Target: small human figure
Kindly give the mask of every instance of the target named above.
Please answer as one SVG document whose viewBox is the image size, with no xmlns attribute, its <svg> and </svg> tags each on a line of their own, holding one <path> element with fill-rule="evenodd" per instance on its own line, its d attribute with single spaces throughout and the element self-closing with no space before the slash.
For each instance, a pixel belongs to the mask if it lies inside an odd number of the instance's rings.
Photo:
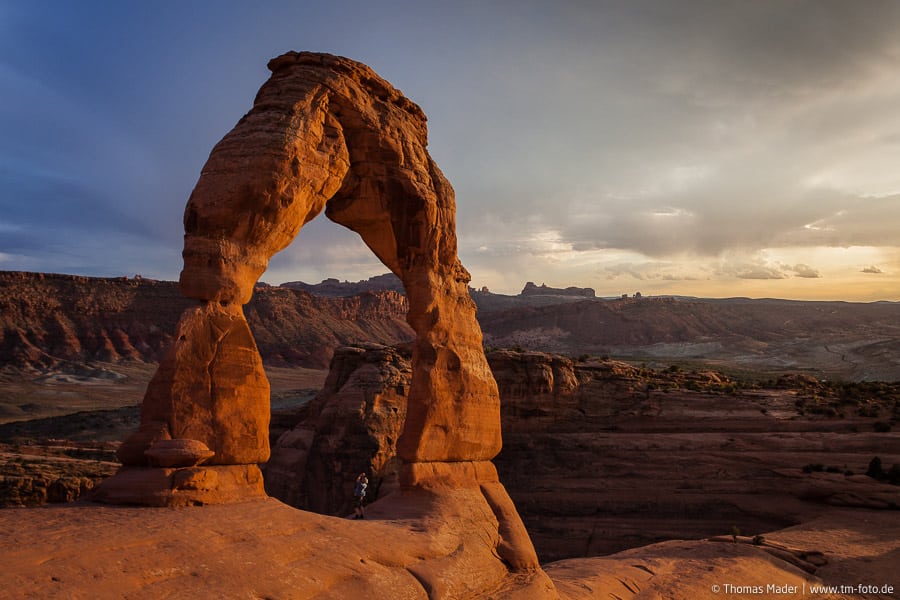
<svg viewBox="0 0 900 600">
<path fill-rule="evenodd" d="M 357 477 L 353 494 L 355 498 L 354 519 L 364 519 L 364 501 L 368 484 L 368 480 L 366 474 L 363 472 Z"/>
</svg>

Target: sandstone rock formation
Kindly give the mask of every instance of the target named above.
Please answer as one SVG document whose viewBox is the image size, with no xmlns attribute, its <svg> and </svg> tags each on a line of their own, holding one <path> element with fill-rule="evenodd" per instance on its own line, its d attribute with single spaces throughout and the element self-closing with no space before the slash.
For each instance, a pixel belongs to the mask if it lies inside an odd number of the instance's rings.
<svg viewBox="0 0 900 600">
<path fill-rule="evenodd" d="M 372 250 L 404 283 L 409 303 L 408 321 L 416 332 L 408 426 L 399 443 L 400 456 L 407 462 L 490 460 L 500 449 L 499 398 L 481 349 L 481 337 L 466 286 L 470 278 L 456 256 L 455 206 L 452 188 L 427 154 L 425 118 L 421 110 L 364 65 L 336 57 L 306 53 L 288 53 L 269 62 L 273 75 L 258 93 L 253 110 L 214 148 L 186 207 L 184 263 L 181 284 L 184 295 L 201 300 L 209 320 L 225 314 L 240 320 L 240 306 L 250 300 L 254 285 L 273 254 L 287 246 L 305 223 L 325 209 L 328 218 L 359 233 Z"/>
<path fill-rule="evenodd" d="M 369 476 L 368 500 L 371 501 L 397 490 L 400 464 L 396 454 L 396 443 L 403 429 L 407 407 L 407 395 L 412 373 L 408 354 L 404 355 L 394 348 L 371 344 L 364 347 L 341 348 L 336 352 L 324 387 L 314 400 L 307 404 L 295 427 L 279 438 L 265 469 L 266 492 L 298 508 L 331 515 L 346 515 L 352 512 L 352 494 L 356 473 L 367 472 Z"/>
<path fill-rule="evenodd" d="M 595 298 L 596 294 L 594 288 L 581 288 L 573 286 L 565 288 L 556 288 L 550 287 L 542 283 L 539 287 L 532 282 L 528 281 L 519 295 L 524 296 L 570 296 L 582 298 Z"/>
<path fill-rule="evenodd" d="M 280 287 L 303 290 L 315 295 L 345 297 L 367 292 L 380 291 L 392 291 L 405 294 L 402 281 L 393 272 L 368 278 L 357 282 L 341 281 L 335 278 L 328 278 L 317 284 L 310 284 L 300 281 L 282 283 Z"/>
<path fill-rule="evenodd" d="M 268 460 L 268 387 L 259 354 L 242 311 L 272 255 L 289 245 L 304 224 L 324 210 L 330 219 L 358 233 L 381 261 L 402 280 L 409 304 L 408 321 L 415 332 L 406 420 L 396 445 L 401 465 L 400 486 L 430 499 L 426 504 L 472 520 L 492 533 L 480 550 L 482 567 L 540 573 L 538 561 L 524 528 L 490 461 L 501 448 L 499 394 L 482 349 L 482 338 L 467 287 L 470 277 L 457 258 L 454 192 L 426 150 L 427 133 L 423 111 L 363 64 L 330 55 L 291 52 L 269 61 L 272 76 L 259 91 L 252 110 L 214 147 L 185 209 L 184 267 L 180 279 L 182 293 L 201 302 L 182 314 L 174 345 L 165 356 L 144 397 L 141 428 L 123 444 L 119 455 L 126 467 L 96 495 L 100 500 L 171 505 L 205 503 L 261 496 L 261 479 L 257 464 Z M 196 440 L 214 453 L 203 466 L 149 467 L 154 447 L 169 439 Z"/>
</svg>

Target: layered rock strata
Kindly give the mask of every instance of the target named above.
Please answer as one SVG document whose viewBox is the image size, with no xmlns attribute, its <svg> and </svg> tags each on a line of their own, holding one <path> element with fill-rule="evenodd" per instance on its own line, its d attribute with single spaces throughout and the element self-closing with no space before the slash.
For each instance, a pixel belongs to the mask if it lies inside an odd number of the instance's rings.
<svg viewBox="0 0 900 600">
<path fill-rule="evenodd" d="M 458 509 L 485 517 L 498 533 L 488 552 L 516 571 L 540 572 L 536 555 L 514 507 L 490 462 L 501 448 L 499 394 L 482 349 L 482 337 L 468 289 L 469 275 L 457 257 L 454 191 L 427 152 L 425 113 L 365 65 L 331 55 L 291 52 L 269 61 L 272 76 L 258 92 L 253 108 L 213 149 L 185 209 L 184 267 L 180 279 L 181 293 L 201 303 L 182 314 L 173 348 L 165 356 L 145 395 L 141 426 L 121 447 L 123 471 L 100 489 L 99 500 L 172 505 L 215 502 L 217 490 L 231 501 L 243 485 L 245 499 L 262 494 L 257 463 L 268 461 L 268 387 L 259 354 L 242 312 L 270 258 L 289 244 L 305 224 L 324 210 L 329 219 L 358 233 L 381 261 L 403 282 L 409 305 L 407 320 L 415 333 L 406 416 L 395 450 L 402 464 L 398 477 L 403 490 L 427 490 L 439 497 L 453 489 L 472 490 L 486 510 L 471 506 L 470 495 Z M 213 453 L 203 466 L 155 467 L 148 463 L 157 444 L 168 439 L 196 440 Z"/>
<path fill-rule="evenodd" d="M 174 335 L 179 319 L 186 309 L 196 306 L 198 301 L 182 296 L 176 282 L 154 280 L 142 277 L 101 278 L 39 273 L 0 271 L 0 374 L 10 371 L 12 375 L 45 373 L 49 369 L 78 373 L 83 364 L 98 361 L 116 363 L 132 361 L 159 363 L 175 340 Z M 251 302 L 244 306 L 244 312 L 266 366 L 297 366 L 327 369 L 334 349 L 362 341 L 395 344 L 411 340 L 414 334 L 406 321 L 407 306 L 406 297 L 396 291 L 359 289 L 357 294 L 344 297 L 321 297 L 296 289 L 260 285 L 256 287 Z"/>
</svg>

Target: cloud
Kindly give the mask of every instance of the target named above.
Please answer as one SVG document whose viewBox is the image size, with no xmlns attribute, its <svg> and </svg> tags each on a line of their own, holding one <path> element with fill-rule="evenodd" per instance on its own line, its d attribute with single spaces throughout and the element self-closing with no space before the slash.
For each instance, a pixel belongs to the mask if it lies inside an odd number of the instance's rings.
<svg viewBox="0 0 900 600">
<path fill-rule="evenodd" d="M 742 279 L 756 279 L 760 280 L 775 279 L 783 279 L 787 277 L 778 267 L 772 267 L 761 265 L 749 265 L 736 268 L 730 273 L 735 277 Z"/>
<path fill-rule="evenodd" d="M 302 280 L 308 283 L 316 283 L 328 277 L 354 281 L 364 279 L 375 274 L 387 273 L 389 270 L 364 243 L 359 235 L 342 226 L 332 222 L 323 215 L 319 215 L 311 222 L 304 226 L 290 246 L 273 257 L 262 279 L 269 283 L 278 284 L 288 281 Z"/>
<path fill-rule="evenodd" d="M 809 279 L 821 278 L 822 276 L 819 270 L 805 263 L 787 264 L 770 259 L 767 254 L 762 252 L 747 255 L 742 253 L 732 253 L 715 265 L 716 274 L 720 277 L 733 277 L 738 279 L 759 280 L 779 280 L 794 277 Z"/>
<path fill-rule="evenodd" d="M 879 3 L 880 14 L 839 2 L 757 3 L 699 3 L 689 11 L 654 2 L 578 13 L 578 18 L 603 32 L 580 53 L 563 54 L 568 44 L 551 36 L 538 41 L 531 68 L 517 71 L 530 82 L 529 93 L 511 97 L 503 87 L 477 119 L 485 119 L 484 130 L 495 132 L 462 156 L 478 166 L 479 190 L 459 182 L 461 204 L 474 198 L 478 209 L 461 216 L 461 227 L 476 227 L 482 207 L 513 220 L 537 214 L 576 250 L 621 249 L 661 259 L 682 253 L 713 258 L 733 250 L 753 251 L 775 246 L 880 245 L 894 242 L 892 223 L 900 222 L 900 175 L 890 166 L 900 160 L 900 147 L 887 132 L 900 131 L 900 85 L 894 76 L 900 65 L 900 44 L 894 34 L 900 5 Z M 487 121 L 527 124 L 509 132 L 512 138 L 499 137 Z M 518 181 L 517 194 L 493 193 L 492 188 L 509 189 L 509 181 Z M 572 28 L 573 45 L 581 28 L 562 15 L 563 26 Z M 516 69 L 503 75 L 516 82 Z"/>
<path fill-rule="evenodd" d="M 607 279 L 612 280 L 617 279 L 625 275 L 629 276 L 637 280 L 645 280 L 646 277 L 641 268 L 630 264 L 621 264 L 617 265 L 609 266 L 604 269 L 607 275 Z"/>
<path fill-rule="evenodd" d="M 818 278 L 822 277 L 819 271 L 805 264 L 798 264 L 789 267 L 785 267 L 785 269 L 794 273 L 796 277 L 807 278 Z"/>
<path fill-rule="evenodd" d="M 705 278 L 708 274 L 708 267 L 698 265 L 694 265 L 689 269 L 683 264 L 679 262 L 653 261 L 640 262 L 642 263 L 618 262 L 604 266 L 599 272 L 604 275 L 607 280 L 615 280 L 625 276 L 642 281 L 656 280 L 663 281 L 692 281 Z"/>
<path fill-rule="evenodd" d="M 859 272 L 870 274 L 883 274 L 882 270 L 876 266 L 872 265 L 864 268 Z"/>
</svg>

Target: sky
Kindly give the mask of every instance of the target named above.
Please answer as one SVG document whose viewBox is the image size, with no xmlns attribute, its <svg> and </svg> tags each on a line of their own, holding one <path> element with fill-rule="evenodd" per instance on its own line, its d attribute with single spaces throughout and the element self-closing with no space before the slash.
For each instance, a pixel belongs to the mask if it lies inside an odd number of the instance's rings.
<svg viewBox="0 0 900 600">
<path fill-rule="evenodd" d="M 328 52 L 363 61 L 424 109 L 429 121 L 429 151 L 456 190 L 459 253 L 475 287 L 515 295 L 528 280 L 557 287 L 594 287 L 599 297 L 626 294 L 868 301 L 900 299 L 900 1 L 763 0 L 345 1 L 90 1 L 0 0 L 0 269 L 176 279 L 181 268 L 182 218 L 185 204 L 213 145 L 251 108 L 255 93 L 268 77 L 267 60 L 292 49 Z M 262 280 L 317 282 L 329 276 L 352 281 L 387 272 L 356 235 L 321 216 L 306 226 L 292 245 L 274 257 Z"/>
</svg>

